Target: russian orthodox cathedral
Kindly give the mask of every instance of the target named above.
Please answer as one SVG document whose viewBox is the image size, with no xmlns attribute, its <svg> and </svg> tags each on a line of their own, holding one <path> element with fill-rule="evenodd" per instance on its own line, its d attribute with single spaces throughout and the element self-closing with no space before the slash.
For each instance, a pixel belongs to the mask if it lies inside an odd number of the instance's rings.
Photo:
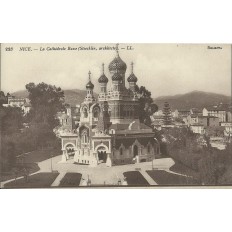
<svg viewBox="0 0 232 232">
<path fill-rule="evenodd" d="M 117 46 L 116 52 L 116 56 L 110 63 L 108 67 L 110 75 L 109 79 L 105 74 L 104 69 L 104 64 L 102 64 L 102 73 L 98 80 L 100 91 L 97 99 L 93 96 L 94 85 L 91 81 L 91 72 L 88 73 L 88 82 L 86 85 L 86 96 L 80 107 L 80 119 L 78 128 L 69 132 L 61 134 L 62 146 L 62 163 L 73 158 L 73 162 L 87 165 L 96 166 L 101 163 L 106 163 L 107 166 L 119 165 L 149 161 L 153 160 L 159 152 L 159 145 L 151 128 L 139 122 L 139 97 L 136 91 L 136 84 L 138 80 L 133 71 L 133 63 L 131 63 L 131 73 L 127 79 L 125 75 L 127 68 L 127 64 L 120 58 Z M 130 88 L 126 88 L 126 81 L 128 82 Z"/>
</svg>

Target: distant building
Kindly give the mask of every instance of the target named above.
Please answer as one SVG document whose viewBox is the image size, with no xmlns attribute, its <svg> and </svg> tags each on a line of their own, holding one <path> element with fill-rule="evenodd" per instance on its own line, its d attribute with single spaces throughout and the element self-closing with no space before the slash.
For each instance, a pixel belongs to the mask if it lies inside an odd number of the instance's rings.
<svg viewBox="0 0 232 232">
<path fill-rule="evenodd" d="M 212 116 L 217 117 L 219 118 L 219 122 L 227 122 L 228 118 L 227 120 L 227 109 L 226 109 L 222 107 L 214 106 L 212 107 L 208 107 L 204 108 L 202 112 L 203 116 Z"/>
<path fill-rule="evenodd" d="M 232 110 L 230 108 L 228 112 L 227 110 L 227 122 L 232 122 Z"/>
<path fill-rule="evenodd" d="M 173 113 L 174 119 L 180 119 L 186 124 L 188 124 L 187 118 L 190 114 L 191 116 L 191 111 L 187 109 L 176 109 Z"/>
<path fill-rule="evenodd" d="M 200 124 L 204 124 L 202 125 L 212 127 L 219 126 L 219 118 L 214 116 L 198 116 L 198 123 Z"/>
<path fill-rule="evenodd" d="M 226 143 L 224 138 L 222 137 L 217 136 L 215 137 L 210 137 L 210 145 L 214 148 L 218 148 L 216 149 L 222 150 L 226 149 Z"/>
<path fill-rule="evenodd" d="M 198 115 L 195 114 L 191 115 L 192 114 L 188 115 L 186 119 L 187 123 L 188 126 L 200 123 L 198 121 Z"/>
<path fill-rule="evenodd" d="M 205 129 L 204 125 L 200 124 L 193 124 L 195 125 L 191 125 L 190 128 L 190 130 L 194 133 L 199 134 L 203 135 L 201 134 L 205 134 Z"/>
<path fill-rule="evenodd" d="M 221 125 L 224 129 L 224 136 L 231 137 L 232 137 L 232 122 L 227 122 L 225 123 L 221 123 Z"/>
<path fill-rule="evenodd" d="M 18 98 L 14 96 L 13 96 L 8 93 L 7 96 L 7 104 L 3 104 L 4 107 L 16 107 L 21 108 L 24 114 L 25 115 L 29 113 L 31 109 L 31 105 L 29 99 L 27 98 Z"/>
<path fill-rule="evenodd" d="M 211 126 L 209 127 L 219 126 L 219 118 L 214 116 L 200 116 L 193 114 L 194 115 L 189 115 L 187 118 L 187 122 L 188 126 L 196 124 L 200 124 L 206 127 Z"/>
<path fill-rule="evenodd" d="M 27 102 L 25 104 L 21 106 L 22 110 L 23 110 L 24 114 L 25 115 L 29 113 L 31 109 L 31 104 Z"/>
<path fill-rule="evenodd" d="M 79 124 L 80 120 L 80 105 L 75 105 L 77 106 L 69 106 L 66 108 L 67 114 L 68 116 L 72 118 L 72 128 L 77 128 Z"/>
<path fill-rule="evenodd" d="M 181 119 L 187 118 L 187 116 L 191 114 L 191 111 L 187 109 L 176 109 L 174 113 L 174 117 L 179 118 L 183 118 Z"/>
<path fill-rule="evenodd" d="M 154 116 L 163 116 L 163 111 L 161 110 L 159 110 L 152 115 Z"/>
<path fill-rule="evenodd" d="M 201 110 L 197 108 L 192 108 L 191 110 L 190 108 L 190 113 L 195 115 L 202 116 L 202 110 Z"/>
<path fill-rule="evenodd" d="M 8 100 L 7 104 L 12 107 L 21 107 L 26 103 L 26 99 L 22 98 L 17 98 L 14 96 L 8 96 L 7 102 Z"/>
<path fill-rule="evenodd" d="M 163 115 L 155 115 L 151 116 L 151 119 L 152 125 L 157 125 L 155 126 L 162 125 L 163 121 Z"/>
</svg>

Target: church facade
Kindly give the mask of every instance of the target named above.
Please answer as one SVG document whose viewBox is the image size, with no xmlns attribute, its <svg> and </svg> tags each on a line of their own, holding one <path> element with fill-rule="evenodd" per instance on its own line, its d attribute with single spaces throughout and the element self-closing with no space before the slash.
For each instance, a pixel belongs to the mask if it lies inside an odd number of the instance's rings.
<svg viewBox="0 0 232 232">
<path fill-rule="evenodd" d="M 86 96 L 80 107 L 80 121 L 77 129 L 65 132 L 60 135 L 62 143 L 62 162 L 66 162 L 71 159 L 76 163 L 96 166 L 101 163 L 106 163 L 106 166 L 120 165 L 141 162 L 152 161 L 159 153 L 159 145 L 151 128 L 139 122 L 139 97 L 136 91 L 136 84 L 138 80 L 133 71 L 133 62 L 131 65 L 131 73 L 127 79 L 125 75 L 127 68 L 126 63 L 121 59 L 117 48 L 115 57 L 108 67 L 110 74 L 110 78 L 107 78 L 104 72 L 104 63 L 102 66 L 102 73 L 98 80 L 100 88 L 100 92 L 97 100 L 94 96 L 93 92 L 94 86 L 91 80 L 91 73 L 89 72 L 89 80 L 86 86 Z M 126 80 L 129 84 L 129 88 L 126 88 Z"/>
</svg>

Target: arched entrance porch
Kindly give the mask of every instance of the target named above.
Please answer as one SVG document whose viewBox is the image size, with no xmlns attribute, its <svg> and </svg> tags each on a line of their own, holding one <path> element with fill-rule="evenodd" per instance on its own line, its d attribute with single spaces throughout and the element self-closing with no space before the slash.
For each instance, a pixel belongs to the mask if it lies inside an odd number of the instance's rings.
<svg viewBox="0 0 232 232">
<path fill-rule="evenodd" d="M 99 148 L 98 146 L 97 153 L 98 159 L 98 163 L 106 163 L 107 159 L 107 155 L 106 148 L 104 146 L 100 146 Z"/>
<path fill-rule="evenodd" d="M 66 155 L 67 159 L 73 159 L 75 154 L 75 146 L 72 144 L 67 144 L 65 148 Z"/>
</svg>

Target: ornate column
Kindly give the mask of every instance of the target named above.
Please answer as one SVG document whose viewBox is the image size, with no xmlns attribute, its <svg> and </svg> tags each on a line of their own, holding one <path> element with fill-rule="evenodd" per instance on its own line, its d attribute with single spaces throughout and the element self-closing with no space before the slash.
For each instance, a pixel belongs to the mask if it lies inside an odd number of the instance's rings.
<svg viewBox="0 0 232 232">
<path fill-rule="evenodd" d="M 63 154 L 62 155 L 62 162 L 66 162 L 67 160 L 67 153 L 66 155 L 67 151 L 66 150 L 62 150 Z"/>
<path fill-rule="evenodd" d="M 111 167 L 112 165 L 112 161 L 110 155 L 110 153 L 108 153 L 107 156 L 106 165 L 107 167 Z"/>
</svg>

